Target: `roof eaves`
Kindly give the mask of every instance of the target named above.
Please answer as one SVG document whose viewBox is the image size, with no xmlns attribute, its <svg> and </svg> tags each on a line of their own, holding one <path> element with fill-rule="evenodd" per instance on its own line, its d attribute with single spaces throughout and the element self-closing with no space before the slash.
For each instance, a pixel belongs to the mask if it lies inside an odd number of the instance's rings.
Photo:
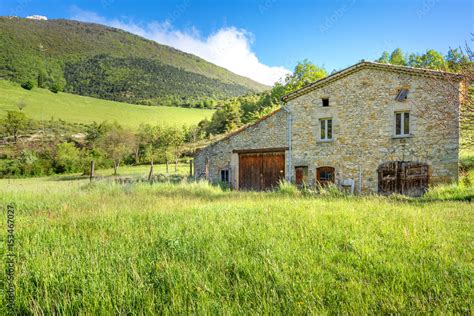
<svg viewBox="0 0 474 316">
<path fill-rule="evenodd" d="M 196 150 L 195 154 L 196 154 L 206 148 L 212 147 L 213 146 L 234 136 L 248 129 L 249 128 L 257 125 L 268 118 L 274 115 L 282 110 L 281 106 L 280 108 L 277 109 L 263 116 L 254 122 L 241 127 L 238 129 L 227 134 L 223 137 L 219 139 L 216 140 L 207 146 L 204 147 Z"/>
<path fill-rule="evenodd" d="M 420 75 L 430 77 L 444 77 L 448 76 L 456 80 L 462 80 L 462 75 L 454 73 L 446 72 L 435 70 L 387 64 L 373 62 L 363 61 L 328 76 L 305 86 L 282 97 L 281 99 L 283 102 L 287 102 L 312 91 L 317 88 L 334 81 L 346 76 L 363 68 L 369 68 L 402 73 L 406 73 Z"/>
</svg>

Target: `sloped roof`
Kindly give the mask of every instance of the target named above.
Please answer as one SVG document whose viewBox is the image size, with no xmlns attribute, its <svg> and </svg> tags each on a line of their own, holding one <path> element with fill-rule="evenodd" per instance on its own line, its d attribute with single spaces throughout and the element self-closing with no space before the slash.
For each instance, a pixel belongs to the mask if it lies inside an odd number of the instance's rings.
<svg viewBox="0 0 474 316">
<path fill-rule="evenodd" d="M 213 146 L 238 134 L 239 134 L 244 131 L 251 127 L 255 126 L 259 124 L 263 121 L 276 114 L 283 110 L 282 109 L 281 107 L 261 117 L 257 120 L 256 121 L 249 124 L 243 126 L 233 131 L 232 131 L 220 138 L 215 140 L 206 146 L 196 149 L 195 155 L 196 154 L 205 149 Z"/>
<path fill-rule="evenodd" d="M 312 91 L 322 86 L 347 76 L 362 69 L 376 69 L 386 71 L 422 76 L 426 77 L 449 78 L 452 80 L 462 80 L 462 75 L 454 73 L 446 72 L 435 70 L 387 64 L 373 62 L 363 61 L 354 65 L 334 73 L 324 78 L 309 84 L 301 88 L 282 97 L 282 101 L 287 102 Z"/>
</svg>

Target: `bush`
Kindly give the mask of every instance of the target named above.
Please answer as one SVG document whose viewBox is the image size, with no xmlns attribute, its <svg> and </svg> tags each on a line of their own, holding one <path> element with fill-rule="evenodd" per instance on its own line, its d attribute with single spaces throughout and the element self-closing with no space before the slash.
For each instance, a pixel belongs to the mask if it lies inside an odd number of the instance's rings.
<svg viewBox="0 0 474 316">
<path fill-rule="evenodd" d="M 65 172 L 67 173 L 71 173 L 75 172 L 82 171 L 81 158 L 81 151 L 72 143 L 65 142 L 58 145 L 57 150 L 56 157 L 57 172 L 61 173 Z"/>
<path fill-rule="evenodd" d="M 27 90 L 32 90 L 34 86 L 34 85 L 32 81 L 27 81 L 23 83 L 22 82 L 21 87 Z"/>
<path fill-rule="evenodd" d="M 277 191 L 278 192 L 285 195 L 290 196 L 299 196 L 301 193 L 295 185 L 285 180 L 281 181 L 280 181 L 278 186 Z"/>
<path fill-rule="evenodd" d="M 60 91 L 58 86 L 55 84 L 53 84 L 50 88 L 49 90 L 54 93 L 58 93 Z"/>
<path fill-rule="evenodd" d="M 330 185 L 325 186 L 317 185 L 317 191 L 318 191 L 320 195 L 326 196 L 337 197 L 341 197 L 346 195 L 347 194 L 340 190 L 338 186 L 332 183 L 328 184 Z"/>
</svg>

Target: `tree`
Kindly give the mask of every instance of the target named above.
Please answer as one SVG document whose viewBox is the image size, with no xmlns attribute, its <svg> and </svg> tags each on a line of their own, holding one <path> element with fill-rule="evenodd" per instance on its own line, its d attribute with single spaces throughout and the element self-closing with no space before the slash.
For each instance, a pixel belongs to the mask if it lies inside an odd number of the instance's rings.
<svg viewBox="0 0 474 316">
<path fill-rule="evenodd" d="M 85 136 L 86 144 L 89 149 L 93 149 L 107 132 L 111 130 L 112 127 L 113 126 L 105 121 L 99 124 L 97 122 L 93 122 L 93 123 L 87 126 L 85 133 L 86 137 Z"/>
<path fill-rule="evenodd" d="M 423 64 L 423 62 L 420 55 L 413 53 L 412 53 L 408 56 L 408 60 L 407 65 L 411 67 L 416 67 L 421 68 Z"/>
<path fill-rule="evenodd" d="M 445 66 L 445 61 L 443 55 L 440 53 L 432 49 L 426 51 L 426 53 L 421 56 L 422 68 L 432 69 L 439 70 L 444 70 L 446 65 Z"/>
<path fill-rule="evenodd" d="M 304 60 L 296 65 L 293 73 L 287 76 L 284 83 L 285 89 L 285 94 L 296 90 L 301 88 L 305 85 L 314 82 L 327 76 L 327 73 L 325 69 L 317 66 L 307 60 Z M 278 87 L 275 88 L 278 89 Z"/>
<path fill-rule="evenodd" d="M 397 48 L 391 53 L 390 58 L 389 60 L 390 64 L 396 65 L 400 65 L 404 66 L 406 65 L 406 61 L 401 49 L 399 48 Z"/>
<path fill-rule="evenodd" d="M 388 52 L 386 51 L 384 51 L 379 59 L 376 60 L 376 62 L 388 64 L 390 63 L 390 56 Z"/>
<path fill-rule="evenodd" d="M 176 128 L 172 127 L 163 127 L 159 139 L 159 145 L 161 152 L 164 157 L 166 165 L 166 174 L 169 175 L 169 160 L 174 160 L 177 166 L 177 160 L 179 157 L 180 152 L 180 148 L 184 141 L 184 135 L 181 129 Z"/>
<path fill-rule="evenodd" d="M 137 135 L 137 139 L 136 150 L 143 149 L 144 156 L 150 161 L 150 170 L 148 180 L 150 180 L 153 175 L 154 171 L 154 162 L 157 157 L 159 146 L 160 148 L 160 144 L 161 126 L 156 126 L 154 127 L 149 124 L 141 124 Z"/>
<path fill-rule="evenodd" d="M 74 143 L 65 142 L 58 145 L 55 160 L 57 166 L 60 172 L 64 172 L 69 173 L 75 172 L 81 169 L 81 150 L 75 147 Z"/>
<path fill-rule="evenodd" d="M 112 160 L 114 169 L 114 175 L 117 175 L 117 171 L 120 164 L 124 157 L 132 152 L 135 145 L 135 135 L 131 132 L 123 128 L 117 124 L 114 124 L 109 131 L 106 132 L 104 136 L 100 140 L 100 146 L 104 151 L 108 159 Z"/>
<path fill-rule="evenodd" d="M 45 88 L 45 84 L 47 76 L 47 74 L 45 70 L 44 69 L 40 69 L 38 72 L 37 82 L 37 86 L 40 88 Z"/>
<path fill-rule="evenodd" d="M 17 143 L 19 133 L 24 130 L 27 126 L 28 122 L 26 115 L 22 112 L 18 111 L 7 111 L 7 114 L 5 119 L 4 120 L 4 128 L 7 134 L 8 135 L 13 136 L 14 142 L 15 143 Z"/>
<path fill-rule="evenodd" d="M 240 108 L 239 104 L 235 103 L 231 103 L 225 105 L 220 109 L 215 112 L 212 117 L 208 129 L 208 134 L 219 134 L 227 132 L 233 130 L 241 125 L 240 114 Z"/>
<path fill-rule="evenodd" d="M 470 61 L 469 62 L 469 57 L 465 54 L 461 48 L 457 48 L 455 49 L 450 49 L 445 57 L 446 62 L 447 66 L 451 71 L 458 72 L 466 66 Z"/>
</svg>

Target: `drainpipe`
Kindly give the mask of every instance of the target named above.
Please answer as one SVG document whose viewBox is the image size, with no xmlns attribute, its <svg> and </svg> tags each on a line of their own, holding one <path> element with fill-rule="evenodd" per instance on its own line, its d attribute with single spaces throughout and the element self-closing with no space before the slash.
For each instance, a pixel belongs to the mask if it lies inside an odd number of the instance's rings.
<svg viewBox="0 0 474 316">
<path fill-rule="evenodd" d="M 287 114 L 287 115 L 288 135 L 287 133 L 289 151 L 288 158 L 288 182 L 292 182 L 292 115 L 291 111 L 287 107 L 285 102 L 281 101 L 281 107 Z"/>
</svg>

